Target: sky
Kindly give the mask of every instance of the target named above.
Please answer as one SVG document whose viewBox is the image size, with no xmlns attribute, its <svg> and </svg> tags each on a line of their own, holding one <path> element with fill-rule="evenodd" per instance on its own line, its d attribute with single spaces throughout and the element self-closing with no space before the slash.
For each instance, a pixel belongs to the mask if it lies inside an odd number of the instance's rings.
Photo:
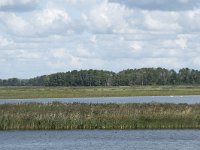
<svg viewBox="0 0 200 150">
<path fill-rule="evenodd" d="M 181 68 L 187 67 L 200 70 L 200 0 L 0 0 L 0 78 L 4 79 L 13 77 L 22 78 L 29 78 L 41 75 L 74 70 L 89 69 L 99 69 L 108 70 L 116 72 L 130 68 L 155 67 L 160 67 L 177 70 Z"/>
</svg>

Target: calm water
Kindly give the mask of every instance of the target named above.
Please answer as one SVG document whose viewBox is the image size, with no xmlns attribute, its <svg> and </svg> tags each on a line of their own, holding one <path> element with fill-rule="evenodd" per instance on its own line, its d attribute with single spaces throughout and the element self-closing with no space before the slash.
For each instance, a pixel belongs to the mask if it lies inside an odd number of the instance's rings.
<svg viewBox="0 0 200 150">
<path fill-rule="evenodd" d="M 149 103 L 153 102 L 166 103 L 186 103 L 191 104 L 200 103 L 200 96 L 141 96 L 137 97 L 110 97 L 92 98 L 52 98 L 34 99 L 26 99 L 8 100 L 0 100 L 0 104 L 9 103 L 29 102 L 33 102 L 46 103 L 55 101 L 64 102 L 68 102 L 72 103 L 73 102 L 92 103 Z"/>
<path fill-rule="evenodd" d="M 200 130 L 125 130 L 121 131 L 109 130 L 105 131 L 105 130 L 81 130 L 77 131 L 0 131 L 0 150 L 62 150 L 116 150 L 131 150 L 135 149 L 140 150 L 176 150 L 199 150 L 200 146 Z"/>
</svg>

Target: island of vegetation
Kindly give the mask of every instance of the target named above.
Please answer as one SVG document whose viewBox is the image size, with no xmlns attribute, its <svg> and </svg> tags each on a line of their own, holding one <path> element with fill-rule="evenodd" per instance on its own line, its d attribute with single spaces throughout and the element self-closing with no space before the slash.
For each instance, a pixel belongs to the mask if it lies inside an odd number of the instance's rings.
<svg viewBox="0 0 200 150">
<path fill-rule="evenodd" d="M 95 104 L 73 103 L 64 103 L 54 102 L 46 104 L 36 103 L 30 103 L 10 104 L 6 104 L 0 105 L 0 130 L 60 130 L 83 129 L 200 129 L 200 104 L 191 105 L 185 104 L 161 104 L 157 103 L 145 104 Z"/>
</svg>

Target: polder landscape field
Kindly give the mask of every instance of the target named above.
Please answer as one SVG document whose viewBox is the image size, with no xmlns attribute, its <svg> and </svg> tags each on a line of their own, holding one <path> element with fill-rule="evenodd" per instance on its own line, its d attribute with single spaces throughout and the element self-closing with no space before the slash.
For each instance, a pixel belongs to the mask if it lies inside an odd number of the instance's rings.
<svg viewBox="0 0 200 150">
<path fill-rule="evenodd" d="M 167 104 L 153 103 L 140 103 L 142 104 L 135 103 L 117 104 L 113 103 L 101 104 L 71 103 L 51 102 L 53 103 L 28 103 L 6 104 L 0 104 L 0 130 L 36 130 L 40 129 L 47 130 L 56 130 L 87 129 L 200 129 L 200 104 L 173 104 L 165 103 Z M 11 99 L 48 98 L 61 98 L 96 97 L 113 97 L 136 96 L 148 96 L 150 95 L 155 96 L 188 95 L 200 95 L 200 86 L 134 86 L 130 87 L 125 87 L 0 87 L 0 99 Z"/>
<path fill-rule="evenodd" d="M 169 96 L 174 95 L 172 96 L 179 95 L 200 95 L 200 86 L 196 85 L 195 86 L 191 86 L 187 85 L 188 86 L 115 86 L 109 87 L 101 86 L 103 87 L 98 86 L 98 87 L 93 86 L 91 87 L 43 87 L 35 86 L 37 87 L 28 86 L 22 87 L 24 86 L 12 87 L 14 86 L 4 87 L 0 87 L 0 99 L 15 99 L 36 98 L 69 98 L 90 97 L 118 97 L 139 96 Z"/>
</svg>

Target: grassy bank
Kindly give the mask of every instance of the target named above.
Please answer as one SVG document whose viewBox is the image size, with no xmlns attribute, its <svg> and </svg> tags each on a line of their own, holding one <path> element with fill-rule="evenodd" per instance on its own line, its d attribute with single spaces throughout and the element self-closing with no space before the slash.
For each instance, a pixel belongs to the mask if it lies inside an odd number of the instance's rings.
<svg viewBox="0 0 200 150">
<path fill-rule="evenodd" d="M 71 129 L 180 129 L 193 128 L 200 129 L 200 104 L 193 105 L 183 104 L 93 104 L 67 103 L 63 103 L 53 102 L 55 103 L 43 104 L 32 103 L 10 104 L 6 104 L 0 105 L 0 130 L 25 130 L 23 129 L 36 130 L 40 129 L 49 130 L 60 129 L 64 130 Z"/>
<path fill-rule="evenodd" d="M 0 99 L 8 99 L 29 98 L 65 98 L 70 97 L 68 98 L 75 97 L 113 97 L 134 96 L 150 96 L 171 95 L 200 95 L 200 86 L 133 86 L 131 87 L 0 87 Z"/>
</svg>

